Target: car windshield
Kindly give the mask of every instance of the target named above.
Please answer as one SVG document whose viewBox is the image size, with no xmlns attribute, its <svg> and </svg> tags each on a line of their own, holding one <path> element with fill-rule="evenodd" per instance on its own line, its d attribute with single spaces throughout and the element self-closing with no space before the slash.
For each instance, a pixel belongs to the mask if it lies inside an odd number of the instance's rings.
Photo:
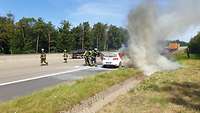
<svg viewBox="0 0 200 113">
<path fill-rule="evenodd" d="M 104 57 L 117 57 L 117 53 L 104 53 Z"/>
</svg>

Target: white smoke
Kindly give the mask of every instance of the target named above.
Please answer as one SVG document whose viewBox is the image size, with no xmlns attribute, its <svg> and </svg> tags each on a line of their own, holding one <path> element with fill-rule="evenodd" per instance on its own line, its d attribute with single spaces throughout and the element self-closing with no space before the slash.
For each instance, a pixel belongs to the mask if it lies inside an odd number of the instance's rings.
<svg viewBox="0 0 200 113">
<path fill-rule="evenodd" d="M 132 63 L 144 72 L 144 74 L 149 75 L 153 73 L 158 71 L 169 70 L 174 70 L 180 67 L 178 63 L 170 61 L 170 60 L 160 54 L 160 50 L 165 47 L 159 43 L 169 38 L 179 36 L 184 34 L 189 28 L 197 26 L 200 24 L 200 0 L 168 0 L 168 9 L 165 11 L 161 11 L 161 9 L 157 3 L 160 0 L 144 0 L 137 8 L 130 11 L 128 18 L 128 28 L 130 37 L 129 44 L 129 52 L 131 59 Z"/>
</svg>

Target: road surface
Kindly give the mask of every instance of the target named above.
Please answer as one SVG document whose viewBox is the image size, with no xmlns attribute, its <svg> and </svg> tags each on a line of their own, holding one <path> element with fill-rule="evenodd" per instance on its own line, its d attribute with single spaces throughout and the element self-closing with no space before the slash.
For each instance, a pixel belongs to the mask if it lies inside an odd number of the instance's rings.
<svg viewBox="0 0 200 113">
<path fill-rule="evenodd" d="M 26 95 L 30 94 L 35 91 L 40 90 L 44 88 L 52 86 L 63 82 L 77 80 L 83 78 L 87 76 L 91 76 L 98 72 L 108 71 L 112 69 L 106 69 L 99 67 L 79 67 L 79 68 L 64 72 L 57 73 L 53 74 L 46 75 L 36 78 L 26 79 L 18 82 L 18 81 L 12 83 L 12 82 L 7 83 L 9 84 L 4 84 L 0 86 L 0 102 L 1 102 L 13 99 L 17 97 Z"/>
<path fill-rule="evenodd" d="M 85 61 L 81 59 L 75 60 L 69 59 L 69 62 L 66 64 L 62 62 L 62 57 L 60 58 L 61 54 L 53 54 L 48 56 L 49 66 L 40 66 L 38 55 L 27 55 L 5 56 L 0 56 L 0 102 L 11 100 L 17 97 L 22 96 L 28 95 L 34 92 L 35 91 L 43 89 L 47 87 L 53 86 L 60 83 L 80 79 L 87 76 L 93 75 L 100 72 L 107 71 L 111 70 L 112 69 L 107 69 L 101 68 L 100 64 L 98 67 L 93 67 L 83 66 L 84 62 Z"/>
<path fill-rule="evenodd" d="M 4 56 L 0 56 L 0 84 L 5 82 L 9 82 L 23 79 L 35 77 L 40 76 L 46 74 L 54 73 L 63 71 L 70 70 L 77 66 L 81 66 L 84 64 L 84 60 L 80 59 L 77 60 L 69 59 L 69 61 L 67 64 L 63 63 L 63 59 L 62 54 L 55 54 L 47 55 L 47 60 L 49 63 L 49 65 L 47 66 L 40 66 L 40 55 L 36 55 L 34 54 L 32 55 L 22 55 Z"/>
</svg>

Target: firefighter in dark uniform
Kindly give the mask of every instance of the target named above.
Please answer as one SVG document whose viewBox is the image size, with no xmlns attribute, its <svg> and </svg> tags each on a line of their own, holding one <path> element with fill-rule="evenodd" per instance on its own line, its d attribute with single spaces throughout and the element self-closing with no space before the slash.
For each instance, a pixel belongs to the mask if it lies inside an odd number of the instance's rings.
<svg viewBox="0 0 200 113">
<path fill-rule="evenodd" d="M 44 49 L 41 49 L 41 53 L 42 52 L 40 57 L 41 61 L 41 65 L 48 65 L 48 62 L 46 60 L 46 52 L 45 54 Z"/>
<path fill-rule="evenodd" d="M 63 59 L 64 57 L 64 63 L 67 63 L 68 55 L 66 50 L 64 50 Z"/>
<path fill-rule="evenodd" d="M 83 55 L 85 59 L 85 65 L 90 66 L 90 60 L 89 62 L 90 52 L 87 50 L 86 50 Z"/>
<path fill-rule="evenodd" d="M 95 49 L 91 51 L 91 59 L 92 65 L 97 66 L 96 60 L 97 54 L 98 56 L 97 48 L 95 48 Z"/>
</svg>

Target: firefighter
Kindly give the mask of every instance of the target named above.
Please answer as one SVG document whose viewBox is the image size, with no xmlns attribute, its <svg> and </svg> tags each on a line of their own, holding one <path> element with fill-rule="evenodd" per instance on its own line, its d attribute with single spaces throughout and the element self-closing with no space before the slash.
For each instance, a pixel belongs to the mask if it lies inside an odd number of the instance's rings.
<svg viewBox="0 0 200 113">
<path fill-rule="evenodd" d="M 91 51 L 91 59 L 92 65 L 97 66 L 96 62 L 96 58 L 98 54 L 97 49 L 96 47 L 95 49 Z"/>
<path fill-rule="evenodd" d="M 67 63 L 68 55 L 66 50 L 64 50 L 64 54 L 63 55 L 64 59 L 64 63 Z"/>
<path fill-rule="evenodd" d="M 41 49 L 41 53 L 42 52 L 40 57 L 41 61 L 41 65 L 48 65 L 48 62 L 46 60 L 46 52 L 45 54 L 44 49 Z"/>
<path fill-rule="evenodd" d="M 87 50 L 86 50 L 83 55 L 85 60 L 85 65 L 90 66 L 89 58 L 90 56 L 90 52 Z"/>
<path fill-rule="evenodd" d="M 189 59 L 190 57 L 190 50 L 189 46 L 186 50 L 187 56 Z"/>
</svg>

